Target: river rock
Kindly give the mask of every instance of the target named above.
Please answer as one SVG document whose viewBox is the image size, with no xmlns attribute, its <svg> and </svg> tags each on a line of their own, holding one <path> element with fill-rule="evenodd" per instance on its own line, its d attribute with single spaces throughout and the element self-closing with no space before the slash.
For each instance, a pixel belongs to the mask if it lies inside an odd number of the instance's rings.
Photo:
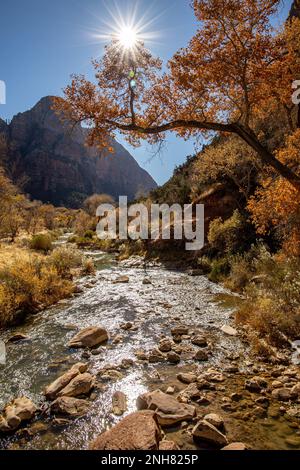
<svg viewBox="0 0 300 470">
<path fill-rule="evenodd" d="M 193 337 L 192 337 L 191 341 L 193 345 L 195 345 L 199 347 L 207 347 L 208 345 L 207 339 L 203 336 L 201 335 L 197 335 Z"/>
<path fill-rule="evenodd" d="M 89 406 L 89 402 L 85 400 L 75 398 L 66 396 L 63 396 L 58 398 L 52 403 L 50 408 L 52 413 L 62 415 L 73 417 L 77 417 L 82 416 L 87 413 Z"/>
<path fill-rule="evenodd" d="M 291 391 L 292 395 L 296 398 L 299 398 L 300 396 L 300 382 L 297 383 L 297 384 L 292 387 Z"/>
<path fill-rule="evenodd" d="M 207 414 L 204 418 L 205 421 L 209 423 L 215 427 L 219 430 L 221 430 L 224 426 L 224 422 L 223 418 L 219 415 L 214 413 L 209 413 L 211 414 Z"/>
<path fill-rule="evenodd" d="M 272 397 L 278 400 L 278 401 L 287 402 L 295 398 L 295 394 L 293 394 L 291 390 L 286 388 L 277 388 L 279 389 L 274 389 L 272 392 Z"/>
<path fill-rule="evenodd" d="M 213 382 L 221 383 L 225 381 L 225 377 L 222 373 L 217 370 L 210 368 L 204 372 L 203 377 L 205 380 Z M 198 379 L 199 381 L 199 378 Z"/>
<path fill-rule="evenodd" d="M 149 352 L 149 356 L 148 359 L 150 363 L 154 363 L 163 362 L 165 361 L 165 356 L 156 348 L 155 348 Z"/>
<path fill-rule="evenodd" d="M 234 442 L 222 448 L 221 450 L 236 451 L 243 451 L 247 450 L 247 446 L 244 443 L 240 442 Z"/>
<path fill-rule="evenodd" d="M 127 276 L 121 276 L 117 278 L 113 281 L 113 284 L 125 284 L 129 283 L 129 277 Z"/>
<path fill-rule="evenodd" d="M 10 343 L 15 343 L 17 342 L 29 340 L 29 337 L 23 334 L 19 333 L 20 334 L 16 334 L 10 337 L 7 342 Z"/>
<path fill-rule="evenodd" d="M 297 406 L 293 408 L 289 408 L 286 412 L 287 416 L 291 418 L 300 419 L 300 406 Z"/>
<path fill-rule="evenodd" d="M 48 386 L 46 388 L 44 393 L 45 393 L 46 398 L 50 400 L 54 400 L 58 395 L 59 392 L 67 386 L 70 382 L 72 380 L 79 374 L 86 372 L 88 368 L 88 365 L 83 363 L 76 363 L 71 369 L 61 376 Z"/>
<path fill-rule="evenodd" d="M 178 401 L 182 403 L 189 403 L 193 400 L 197 400 L 201 397 L 201 393 L 196 383 L 191 383 L 185 389 L 180 392 L 177 398 Z"/>
<path fill-rule="evenodd" d="M 138 360 L 145 361 L 149 360 L 148 359 L 148 356 L 144 350 L 137 350 L 135 351 L 134 352 L 134 353 Z"/>
<path fill-rule="evenodd" d="M 120 326 L 120 328 L 126 331 L 128 331 L 132 329 L 134 325 L 133 324 L 132 322 L 125 322 L 127 323 L 122 323 Z"/>
<path fill-rule="evenodd" d="M 169 363 L 174 364 L 178 364 L 181 360 L 180 355 L 173 351 L 169 351 L 171 352 L 167 353 L 167 359 Z"/>
<path fill-rule="evenodd" d="M 194 356 L 194 359 L 198 361 L 203 362 L 208 361 L 209 358 L 207 352 L 203 350 L 198 350 Z"/>
<path fill-rule="evenodd" d="M 267 381 L 265 379 L 258 376 L 254 376 L 256 377 L 253 377 L 245 383 L 245 387 L 248 391 L 256 393 L 260 393 L 262 389 L 267 387 L 268 385 Z"/>
<path fill-rule="evenodd" d="M 228 443 L 226 436 L 222 433 L 214 426 L 205 420 L 201 420 L 201 421 L 197 423 L 192 432 L 193 437 L 197 442 L 197 440 L 207 442 L 215 446 L 220 447 L 225 447 Z"/>
<path fill-rule="evenodd" d="M 143 285 L 151 285 L 152 283 L 150 279 L 146 278 L 144 279 L 143 280 Z"/>
<path fill-rule="evenodd" d="M 100 345 L 108 340 L 108 334 L 106 329 L 100 326 L 98 327 L 89 327 L 82 330 L 76 335 L 72 339 L 68 344 L 70 348 L 82 348 L 87 347 L 91 348 Z"/>
<path fill-rule="evenodd" d="M 161 437 L 161 432 L 157 423 L 154 411 L 138 411 L 140 412 L 133 413 L 123 419 L 115 426 L 111 429 L 101 434 L 96 440 L 91 443 L 90 448 L 92 450 L 128 450 L 132 451 L 137 450 L 158 450 Z"/>
<path fill-rule="evenodd" d="M 180 450 L 178 446 L 174 441 L 164 440 L 160 442 L 159 446 L 159 450 L 162 451 L 173 451 Z"/>
<path fill-rule="evenodd" d="M 187 326 L 181 325 L 179 325 L 172 328 L 171 333 L 173 337 L 176 337 L 184 335 L 188 335 L 189 331 L 189 328 Z"/>
<path fill-rule="evenodd" d="M 172 349 L 173 342 L 168 338 L 163 338 L 159 343 L 158 349 L 162 352 L 165 353 L 170 352 Z"/>
<path fill-rule="evenodd" d="M 197 375 L 193 373 L 180 373 L 176 376 L 179 381 L 185 384 L 190 384 L 197 381 Z"/>
<path fill-rule="evenodd" d="M 141 395 L 138 398 L 137 403 L 138 409 L 144 409 L 155 410 L 158 422 L 162 426 L 168 426 L 193 419 L 196 413 L 196 410 L 194 406 L 180 403 L 173 397 L 160 391 L 161 390 L 158 390 Z"/>
<path fill-rule="evenodd" d="M 88 373 L 84 373 L 78 375 L 69 382 L 70 383 L 57 394 L 61 397 L 63 396 L 70 397 L 77 397 L 83 395 L 87 395 L 95 385 L 95 377 Z"/>
<path fill-rule="evenodd" d="M 113 396 L 112 399 L 112 413 L 117 416 L 122 416 L 125 412 L 127 409 L 127 399 L 126 395 L 122 392 L 118 391 L 116 391 Z"/>
<path fill-rule="evenodd" d="M 17 429 L 24 421 L 27 421 L 33 418 L 37 410 L 36 405 L 29 399 L 25 397 L 17 398 L 12 402 L 5 407 L 3 415 L 0 419 L 0 429 L 2 432 L 13 431 Z"/>
<path fill-rule="evenodd" d="M 227 335 L 232 336 L 236 336 L 238 335 L 238 331 L 234 328 L 228 325 L 224 325 L 223 327 L 222 325 L 221 331 Z"/>
</svg>

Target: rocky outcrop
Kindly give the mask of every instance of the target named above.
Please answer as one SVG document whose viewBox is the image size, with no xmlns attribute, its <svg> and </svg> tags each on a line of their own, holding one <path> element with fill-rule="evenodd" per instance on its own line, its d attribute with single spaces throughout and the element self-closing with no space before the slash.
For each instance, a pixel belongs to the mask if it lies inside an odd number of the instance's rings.
<svg viewBox="0 0 300 470">
<path fill-rule="evenodd" d="M 161 433 L 153 411 L 141 411 L 129 415 L 119 422 L 116 426 L 100 435 L 90 446 L 91 451 L 92 450 L 158 450 L 161 437 Z"/>
<path fill-rule="evenodd" d="M 126 195 L 132 200 L 138 191 L 147 192 L 156 187 L 156 183 L 146 171 L 141 168 L 135 160 L 125 148 L 113 139 L 112 144 L 115 153 L 105 153 L 85 145 L 87 130 L 79 126 L 73 126 L 62 122 L 52 109 L 53 103 L 53 97 L 44 97 L 31 110 L 16 115 L 8 126 L 2 121 L 0 125 L 0 132 L 5 132 L 13 149 L 10 156 L 9 167 L 14 169 L 13 179 L 18 180 L 22 174 L 26 179 L 25 191 L 34 199 L 68 207 L 79 207 L 84 199 L 88 196 L 95 193 L 106 193 L 116 197 L 120 195 Z"/>
</svg>

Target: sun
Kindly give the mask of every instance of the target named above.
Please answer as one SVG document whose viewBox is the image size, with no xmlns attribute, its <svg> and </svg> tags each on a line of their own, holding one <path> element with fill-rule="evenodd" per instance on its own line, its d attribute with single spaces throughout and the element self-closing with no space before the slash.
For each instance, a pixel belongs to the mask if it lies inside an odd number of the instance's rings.
<svg viewBox="0 0 300 470">
<path fill-rule="evenodd" d="M 121 46 L 125 49 L 133 49 L 137 44 L 139 40 L 137 31 L 132 27 L 125 26 L 123 27 L 122 27 L 117 36 L 117 38 Z"/>
</svg>

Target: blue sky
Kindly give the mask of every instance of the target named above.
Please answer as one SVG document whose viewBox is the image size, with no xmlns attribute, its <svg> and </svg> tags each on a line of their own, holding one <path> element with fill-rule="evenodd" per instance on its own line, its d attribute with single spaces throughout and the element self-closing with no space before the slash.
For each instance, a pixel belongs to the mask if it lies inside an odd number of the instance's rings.
<svg viewBox="0 0 300 470">
<path fill-rule="evenodd" d="M 13 115 L 31 108 L 42 97 L 48 95 L 60 95 L 64 86 L 68 83 L 72 73 L 83 73 L 92 78 L 91 58 L 100 57 L 103 50 L 104 43 L 95 39 L 94 34 L 108 32 L 118 9 L 122 16 L 127 17 L 136 5 L 137 18 L 145 17 L 145 22 L 150 21 L 146 31 L 157 33 L 148 46 L 154 53 L 166 61 L 181 47 L 186 45 L 196 29 L 196 24 L 189 0 L 30 0 L 5 0 L 0 7 L 0 80 L 6 81 L 7 91 L 7 105 L 0 105 L 0 118 L 11 119 Z M 162 155 L 154 157 L 148 145 L 133 150 L 127 143 L 125 145 L 142 167 L 146 169 L 160 185 L 164 183 L 171 175 L 175 167 L 185 161 L 186 156 L 194 153 L 194 142 L 186 142 L 169 135 Z M 281 9 L 278 21 L 286 18 L 293 0 L 285 0 Z"/>
</svg>

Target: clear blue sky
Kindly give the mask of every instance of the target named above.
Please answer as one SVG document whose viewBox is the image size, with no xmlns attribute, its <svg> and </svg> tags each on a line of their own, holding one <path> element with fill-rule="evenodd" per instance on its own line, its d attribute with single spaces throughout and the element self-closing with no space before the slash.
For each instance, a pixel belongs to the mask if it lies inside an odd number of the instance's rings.
<svg viewBox="0 0 300 470">
<path fill-rule="evenodd" d="M 109 10 L 115 13 L 119 9 L 121 15 L 126 16 L 137 4 L 137 18 L 145 16 L 145 20 L 152 20 L 146 31 L 159 33 L 148 45 L 152 52 L 166 60 L 176 51 L 187 43 L 196 29 L 196 24 L 189 0 L 10 0 L 4 0 L 0 7 L 0 80 L 6 81 L 7 91 L 7 105 L 0 105 L 0 118 L 11 119 L 13 115 L 31 108 L 42 97 L 48 95 L 60 95 L 63 87 L 67 84 L 72 73 L 84 73 L 92 78 L 90 60 L 101 55 L 104 44 L 92 37 L 95 32 L 103 33 L 109 31 L 108 23 L 113 22 Z M 175 166 L 183 162 L 186 156 L 193 153 L 194 147 L 192 142 L 185 142 L 169 135 L 164 151 L 160 157 L 153 157 L 149 148 L 144 146 L 137 150 L 125 145 L 138 161 L 155 179 L 160 184 L 164 183 L 171 175 Z M 293 0 L 284 0 L 278 21 L 286 18 Z"/>
</svg>

